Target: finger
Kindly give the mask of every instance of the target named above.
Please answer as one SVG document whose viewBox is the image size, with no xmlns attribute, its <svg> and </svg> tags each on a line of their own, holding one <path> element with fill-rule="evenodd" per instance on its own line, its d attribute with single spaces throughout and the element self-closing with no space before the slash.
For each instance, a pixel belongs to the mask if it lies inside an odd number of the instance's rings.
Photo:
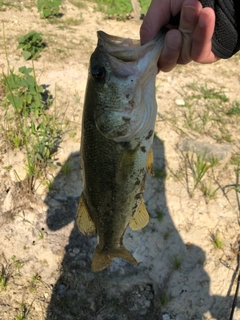
<svg viewBox="0 0 240 320">
<path fill-rule="evenodd" d="M 182 34 L 177 29 L 173 29 L 169 31 L 168 31 L 166 35 L 164 44 L 163 49 L 161 53 L 161 55 L 159 59 L 158 66 L 159 71 L 168 72 L 172 70 L 176 65 L 181 51 L 182 38 Z"/>
<path fill-rule="evenodd" d="M 180 21 L 179 30 L 181 31 L 183 38 L 181 54 L 178 63 L 182 64 L 186 64 L 191 61 L 192 37 L 193 34 L 198 21 L 198 17 L 202 8 L 202 6 L 200 2 L 195 0 L 187 0 L 183 3 Z"/>
<path fill-rule="evenodd" d="M 184 0 L 152 0 L 147 13 L 145 17 L 142 25 L 140 29 L 140 35 L 141 43 L 142 45 L 149 41 L 153 39 L 161 29 L 163 27 L 167 25 L 170 19 L 171 15 L 175 16 L 181 9 L 182 4 Z"/>
<path fill-rule="evenodd" d="M 160 2 L 159 0 L 152 0 L 142 25 L 140 29 L 140 35 L 141 43 L 142 45 L 153 39 L 157 34 L 161 28 L 165 25 L 170 18 L 170 10 L 169 6 L 168 1 L 164 0 Z"/>
<path fill-rule="evenodd" d="M 193 34 L 193 39 L 191 52 L 191 56 L 194 61 L 201 63 L 211 63 L 216 61 L 219 59 L 212 51 L 212 37 L 214 32 L 215 20 L 215 14 L 212 8 L 207 8 L 202 9 L 201 13 L 199 14 L 198 23 Z"/>
</svg>

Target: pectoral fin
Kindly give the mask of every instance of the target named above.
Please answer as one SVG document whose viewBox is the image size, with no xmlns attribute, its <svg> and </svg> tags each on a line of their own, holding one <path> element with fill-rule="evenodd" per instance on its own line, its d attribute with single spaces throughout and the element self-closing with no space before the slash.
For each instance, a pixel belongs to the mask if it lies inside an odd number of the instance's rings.
<svg viewBox="0 0 240 320">
<path fill-rule="evenodd" d="M 82 194 L 79 201 L 77 212 L 77 224 L 79 229 L 84 235 L 88 235 L 88 236 L 96 234 L 96 229 L 95 225 L 90 216 L 87 208 L 85 199 L 83 194 Z"/>
<path fill-rule="evenodd" d="M 143 201 L 142 201 L 139 207 L 137 212 L 129 224 L 130 228 L 133 230 L 139 230 L 143 228 L 148 224 L 149 220 L 149 215 L 147 211 L 146 207 Z"/>
<path fill-rule="evenodd" d="M 148 173 L 153 176 L 154 174 L 154 157 L 152 147 L 151 147 L 148 154 L 146 168 Z"/>
</svg>

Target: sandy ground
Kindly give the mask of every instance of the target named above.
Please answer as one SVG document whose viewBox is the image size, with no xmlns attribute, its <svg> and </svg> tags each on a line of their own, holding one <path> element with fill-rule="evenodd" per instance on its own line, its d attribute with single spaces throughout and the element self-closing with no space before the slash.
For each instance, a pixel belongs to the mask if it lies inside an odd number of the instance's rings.
<svg viewBox="0 0 240 320">
<path fill-rule="evenodd" d="M 108 33 L 125 37 L 138 38 L 141 21 L 137 19 L 123 22 L 103 19 L 103 14 L 95 12 L 93 3 L 81 10 L 65 0 L 61 10 L 63 14 L 60 24 L 52 24 L 40 19 L 36 9 L 30 1 L 23 1 L 19 8 L 7 7 L 5 11 L 0 11 L 0 20 L 4 25 L 9 62 L 14 71 L 23 65 L 31 66 L 31 62 L 23 61 L 16 39 L 31 30 L 42 32 L 47 45 L 40 57 L 34 64 L 39 84 L 45 84 L 54 96 L 56 91 L 56 106 L 60 119 L 70 122 L 70 131 L 76 132 L 74 137 L 67 132 L 55 158 L 58 169 L 48 171 L 53 180 L 53 187 L 50 192 L 39 182 L 33 195 L 17 181 L 15 171 L 23 181 L 25 174 L 24 153 L 20 150 L 10 150 L 0 141 L 0 230 L 0 276 L 4 274 L 8 281 L 5 288 L 0 289 L 0 319 L 48 319 L 66 320 L 89 319 L 162 319 L 166 320 L 209 319 L 225 320 L 229 318 L 237 281 L 237 262 L 239 227 L 237 218 L 238 210 L 237 193 L 232 189 L 225 196 L 222 191 L 225 185 L 236 185 L 236 168 L 229 159 L 239 153 L 239 131 L 234 131 L 234 142 L 217 143 L 207 135 L 185 131 L 186 135 L 179 131 L 179 123 L 175 121 L 181 114 L 180 104 L 185 100 L 183 88 L 192 83 L 208 84 L 218 89 L 222 88 L 231 100 L 240 100 L 239 79 L 239 56 L 211 65 L 199 65 L 192 63 L 187 66 L 179 66 L 170 73 L 158 75 L 156 84 L 159 115 L 156 124 L 156 135 L 153 146 L 156 176 L 147 178 L 144 198 L 150 215 L 150 223 L 141 231 L 127 230 L 124 239 L 125 245 L 139 262 L 136 267 L 118 259 L 104 271 L 94 274 L 90 268 L 92 255 L 96 242 L 96 237 L 84 237 L 77 229 L 75 222 L 76 207 L 81 191 L 81 182 L 79 168 L 79 145 L 81 129 L 81 119 L 89 58 L 96 45 L 96 30 L 103 30 Z M 214 184 L 220 186 L 214 198 L 207 202 L 199 188 L 189 197 L 189 172 L 175 179 L 186 159 L 178 146 L 186 137 L 209 144 L 213 150 L 220 146 L 228 152 L 215 171 Z M 8 72 L 3 42 L 1 37 L 0 61 L 3 71 Z M 67 175 L 61 174 L 61 167 L 70 159 L 72 171 Z M 215 248 L 212 239 L 213 235 L 219 237 L 223 242 L 222 248 Z M 240 320 L 239 301 L 233 319 Z M 79 19 L 79 25 L 70 25 L 68 18 Z"/>
</svg>

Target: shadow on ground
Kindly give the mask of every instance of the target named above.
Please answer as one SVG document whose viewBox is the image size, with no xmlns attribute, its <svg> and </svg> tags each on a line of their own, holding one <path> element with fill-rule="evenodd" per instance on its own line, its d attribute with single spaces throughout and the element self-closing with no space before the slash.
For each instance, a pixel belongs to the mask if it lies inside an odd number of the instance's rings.
<svg viewBox="0 0 240 320">
<path fill-rule="evenodd" d="M 164 145 L 156 136 L 153 144 L 156 177 L 148 177 L 146 183 L 146 189 L 144 197 L 151 218 L 149 224 L 141 231 L 127 230 L 124 239 L 124 244 L 133 254 L 140 264 L 133 266 L 118 258 L 106 269 L 98 273 L 92 273 L 91 268 L 91 259 L 96 243 L 96 237 L 85 237 L 79 232 L 75 223 L 70 235 L 68 243 L 65 248 L 65 254 L 61 264 L 61 274 L 53 289 L 46 320 L 76 320 L 127 319 L 131 320 L 152 319 L 162 319 L 162 314 L 168 313 L 174 320 L 178 314 L 178 320 L 197 319 L 209 319 L 210 314 L 214 319 L 228 319 L 232 301 L 230 297 L 211 296 L 209 292 L 210 278 L 204 270 L 205 253 L 202 249 L 193 245 L 184 243 L 175 227 L 168 210 L 164 188 L 165 168 Z M 59 230 L 75 220 L 77 205 L 81 191 L 79 163 L 79 153 L 70 155 L 71 171 L 70 175 L 59 174 L 54 181 L 53 189 L 46 198 L 46 203 L 55 198 L 62 201 L 62 207 L 57 209 L 49 207 L 47 218 L 47 226 L 54 231 Z"/>
</svg>

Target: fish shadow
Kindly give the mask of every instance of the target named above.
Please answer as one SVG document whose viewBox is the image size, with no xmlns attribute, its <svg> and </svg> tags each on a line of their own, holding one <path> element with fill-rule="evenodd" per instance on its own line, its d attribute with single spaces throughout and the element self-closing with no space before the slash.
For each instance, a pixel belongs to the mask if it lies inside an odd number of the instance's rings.
<svg viewBox="0 0 240 320">
<path fill-rule="evenodd" d="M 121 259 L 117 259 L 106 269 L 97 273 L 91 272 L 91 260 L 97 241 L 96 237 L 86 237 L 80 233 L 75 222 L 78 201 L 82 190 L 79 163 L 79 152 L 72 154 L 67 161 L 71 163 L 71 171 L 67 174 L 60 173 L 54 180 L 52 188 L 44 201 L 49 207 L 46 220 L 49 229 L 56 232 L 69 225 L 73 225 L 61 264 L 61 271 L 58 279 L 53 288 L 51 299 L 47 311 L 46 320 L 74 320 L 129 319 L 133 320 L 154 319 L 162 319 L 162 314 L 167 313 L 174 317 L 179 314 L 181 320 L 194 319 L 209 319 L 203 315 L 210 314 L 213 318 L 226 320 L 229 316 L 233 297 L 214 296 L 209 294 L 210 278 L 204 269 L 205 253 L 201 248 L 194 245 L 184 243 L 174 224 L 167 206 L 165 191 L 165 181 L 166 177 L 164 143 L 156 136 L 153 143 L 155 177 L 147 176 L 144 198 L 150 217 L 149 224 L 143 229 L 139 231 L 133 231 L 128 228 L 124 237 L 124 244 L 133 254 L 139 263 L 136 267 Z"/>
</svg>

